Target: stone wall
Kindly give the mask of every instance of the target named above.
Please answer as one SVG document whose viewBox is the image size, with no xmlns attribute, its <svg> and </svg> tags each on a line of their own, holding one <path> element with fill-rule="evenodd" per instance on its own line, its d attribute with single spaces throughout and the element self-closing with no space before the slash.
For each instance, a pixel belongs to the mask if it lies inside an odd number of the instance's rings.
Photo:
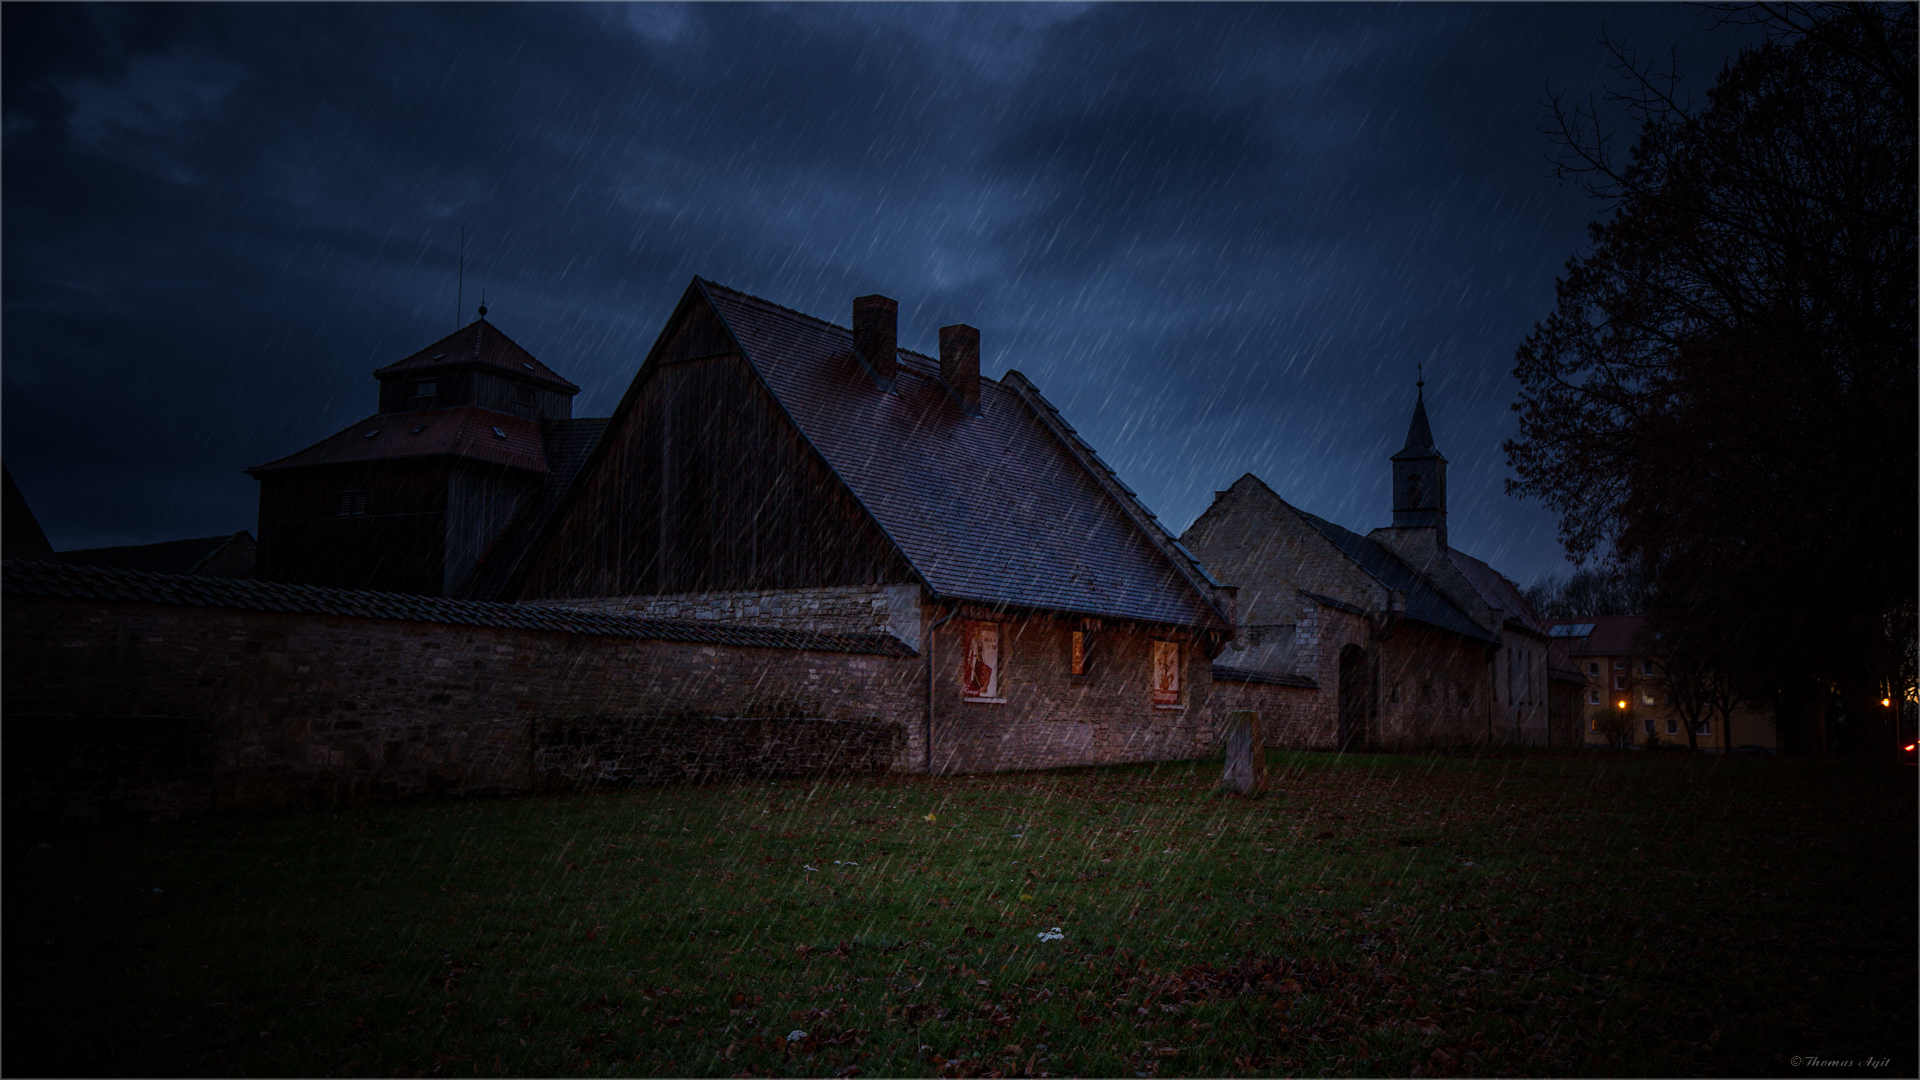
<svg viewBox="0 0 1920 1080">
<path fill-rule="evenodd" d="M 882 719 L 746 718 L 613 715 L 535 720 L 532 727 L 534 785 L 541 790 L 608 784 L 639 785 L 736 781 L 756 777 L 780 777 L 887 772 L 906 748 L 906 730 L 900 722 Z"/>
<path fill-rule="evenodd" d="M 965 700 L 959 678 L 966 614 L 943 625 L 934 635 L 934 771 L 968 772 L 1194 758 L 1214 752 L 1213 716 L 1205 707 L 1211 680 L 1211 661 L 1191 641 L 1182 647 L 1184 700 L 1179 707 L 1155 707 L 1151 692 L 1151 631 L 1117 627 L 1100 630 L 1094 637 L 1091 674 L 1079 678 L 1070 675 L 1070 621 L 1041 615 L 1002 619 L 1001 703 Z"/>
<path fill-rule="evenodd" d="M 642 618 L 743 623 L 768 628 L 854 634 L 889 633 L 917 650 L 921 632 L 921 588 L 914 584 L 899 584 L 580 598 L 551 598 L 527 602 L 540 606 L 626 615 Z"/>
<path fill-rule="evenodd" d="M 536 717 L 698 713 L 705 716 L 852 718 L 917 716 L 924 710 L 923 667 L 917 658 L 678 643 L 548 631 L 465 626 L 354 617 L 9 595 L 4 606 L 5 791 L 11 807 L 88 817 L 114 811 L 161 818 L 221 809 L 345 803 L 368 798 L 511 793 L 532 789 L 530 722 Z M 900 747 L 898 761 L 915 761 L 911 746 Z"/>
</svg>

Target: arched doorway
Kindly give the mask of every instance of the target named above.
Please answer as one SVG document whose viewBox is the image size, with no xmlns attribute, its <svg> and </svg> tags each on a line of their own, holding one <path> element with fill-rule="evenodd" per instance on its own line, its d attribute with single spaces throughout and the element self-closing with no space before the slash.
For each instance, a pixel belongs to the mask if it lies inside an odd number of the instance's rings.
<svg viewBox="0 0 1920 1080">
<path fill-rule="evenodd" d="M 1338 742 L 1342 750 L 1357 749 L 1365 744 L 1367 717 L 1370 710 L 1370 681 L 1366 651 L 1358 646 L 1350 644 L 1342 649 L 1339 657 Z"/>
</svg>

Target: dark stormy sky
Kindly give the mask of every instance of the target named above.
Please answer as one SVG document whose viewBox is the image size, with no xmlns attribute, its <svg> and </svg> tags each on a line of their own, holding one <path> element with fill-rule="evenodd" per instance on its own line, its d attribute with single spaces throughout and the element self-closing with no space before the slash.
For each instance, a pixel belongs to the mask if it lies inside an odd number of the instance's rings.
<svg viewBox="0 0 1920 1080">
<path fill-rule="evenodd" d="M 1360 531 L 1389 522 L 1388 458 L 1404 438 L 1421 362 L 1437 441 L 1450 460 L 1452 541 L 1523 583 L 1566 568 L 1548 512 L 1503 495 L 1513 349 L 1552 305 L 1554 278 L 1602 207 L 1546 176 L 1552 145 L 1539 131 L 1550 88 L 1584 95 L 1608 84 L 1602 31 L 1677 62 L 1698 92 L 1746 39 L 1695 9 L 1675 5 L 889 6 L 78 6 L 11 4 L 4 18 L 4 456 L 57 549 L 144 542 L 254 528 L 257 484 L 240 470 L 306 446 L 375 410 L 372 371 L 446 334 L 486 296 L 492 322 L 583 388 L 575 415 L 608 414 L 691 276 L 701 275 L 845 325 L 853 296 L 878 291 L 900 300 L 902 345 L 933 353 L 940 324 L 978 325 L 987 374 L 1024 371 L 1177 532 L 1241 473 L 1253 471 L 1294 504 Z M 455 308 L 461 226 L 467 233 L 464 311 Z"/>
</svg>

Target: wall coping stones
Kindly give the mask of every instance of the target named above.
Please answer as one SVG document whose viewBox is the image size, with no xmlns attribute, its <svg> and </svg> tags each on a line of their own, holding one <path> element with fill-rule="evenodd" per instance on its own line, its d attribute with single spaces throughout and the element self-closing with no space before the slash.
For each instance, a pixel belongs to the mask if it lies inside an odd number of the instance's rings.
<svg viewBox="0 0 1920 1080">
<path fill-rule="evenodd" d="M 731 623 L 652 619 L 551 607 L 442 598 L 235 579 L 159 574 L 108 568 L 8 559 L 0 561 L 0 588 L 6 595 L 43 596 L 193 607 L 317 614 L 438 624 L 532 630 L 702 644 L 862 654 L 901 658 L 917 656 L 917 650 L 890 633 L 851 634 L 757 627 Z"/>
</svg>

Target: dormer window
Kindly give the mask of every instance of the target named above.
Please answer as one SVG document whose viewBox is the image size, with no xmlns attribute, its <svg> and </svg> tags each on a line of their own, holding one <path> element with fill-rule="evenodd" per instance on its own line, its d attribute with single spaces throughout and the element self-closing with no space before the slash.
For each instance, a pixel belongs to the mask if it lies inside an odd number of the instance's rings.
<svg viewBox="0 0 1920 1080">
<path fill-rule="evenodd" d="M 417 382 L 414 387 L 413 398 L 418 399 L 437 397 L 437 381 L 433 380 Z"/>
<path fill-rule="evenodd" d="M 530 407 L 536 404 L 536 394 L 533 388 L 522 386 L 515 386 L 513 392 L 513 400 L 516 405 Z"/>
<path fill-rule="evenodd" d="M 366 514 L 368 491 L 363 489 L 339 491 L 337 497 L 337 516 L 362 516 Z"/>
</svg>

